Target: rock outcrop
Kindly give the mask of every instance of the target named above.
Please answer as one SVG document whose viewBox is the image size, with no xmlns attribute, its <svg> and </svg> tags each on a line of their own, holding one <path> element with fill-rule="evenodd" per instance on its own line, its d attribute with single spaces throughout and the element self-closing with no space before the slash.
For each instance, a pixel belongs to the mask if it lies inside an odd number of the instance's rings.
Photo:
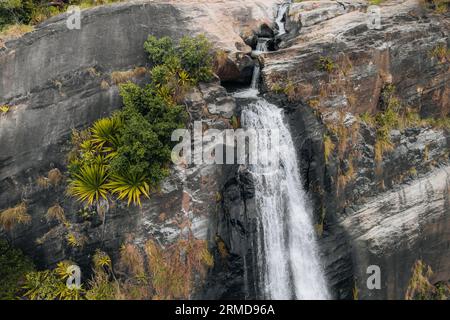
<svg viewBox="0 0 450 320">
<path fill-rule="evenodd" d="M 129 71 L 129 79 L 142 84 L 149 79 L 146 73 L 135 68 L 149 66 L 142 46 L 148 35 L 169 36 L 176 40 L 185 35 L 206 34 L 216 49 L 226 52 L 226 62 L 219 71 L 222 80 L 238 80 L 250 76 L 254 61 L 246 55 L 252 49 L 244 43 L 239 34 L 258 30 L 261 23 L 270 23 L 276 1 L 269 0 L 235 1 L 186 1 L 166 2 L 144 1 L 120 3 L 81 11 L 81 29 L 69 30 L 66 25 L 67 13 L 49 19 L 19 39 L 7 42 L 0 50 L 0 104 L 10 106 L 8 113 L 0 116 L 0 210 L 14 206 L 22 201 L 26 201 L 33 223 L 23 226 L 10 235 L 16 245 L 32 256 L 40 267 L 49 267 L 63 259 L 71 259 L 84 267 L 83 271 L 89 272 L 90 254 L 97 248 L 102 248 L 116 258 L 120 244 L 129 239 L 140 245 L 151 237 L 164 246 L 179 236 L 178 220 L 188 216 L 192 223 L 191 228 L 197 238 L 205 239 L 209 237 L 211 218 L 217 208 L 216 199 L 226 175 L 220 166 L 195 165 L 174 169 L 170 177 L 142 208 L 127 207 L 120 203 L 112 204 L 106 216 L 106 225 L 97 215 L 81 214 L 82 205 L 65 195 L 66 177 L 57 185 L 39 185 L 38 177 L 46 177 L 51 169 L 58 168 L 64 175 L 71 130 L 85 128 L 97 119 L 109 115 L 121 105 L 115 71 Z M 201 121 L 204 128 L 228 128 L 235 108 L 235 101 L 216 80 L 201 86 L 186 97 L 186 105 L 192 121 Z M 84 237 L 84 248 L 70 248 L 65 238 L 69 231 L 65 225 L 45 221 L 45 212 L 57 202 L 64 208 L 72 232 Z"/>
<path fill-rule="evenodd" d="M 387 99 L 394 99 L 398 108 L 415 109 L 421 119 L 449 119 L 449 57 L 436 54 L 437 48 L 448 48 L 449 16 L 427 12 L 415 1 L 387 1 L 380 6 L 380 26 L 369 25 L 370 15 L 366 11 L 367 4 L 359 1 L 307 1 L 291 5 L 286 17 L 288 33 L 282 37 L 279 51 L 261 55 L 263 84 L 270 97 L 285 107 L 298 148 L 305 187 L 309 192 L 316 211 L 316 222 L 324 227 L 320 241 L 328 279 L 336 298 L 352 298 L 354 287 L 362 299 L 404 299 L 414 260 L 422 259 L 436 270 L 434 281 L 447 281 L 450 277 L 450 267 L 445 257 L 449 255 L 448 216 L 448 187 L 449 137 L 448 130 L 430 123 L 408 124 L 389 130 L 387 150 L 380 150 L 378 130 L 365 116 L 384 112 Z M 381 290 L 369 290 L 366 285 L 368 265 L 377 265 L 381 268 L 382 286 Z M 386 87 L 395 92 L 387 98 Z"/>
<path fill-rule="evenodd" d="M 402 106 L 414 107 L 422 118 L 449 118 L 449 58 L 435 50 L 449 46 L 449 16 L 426 12 L 414 1 L 388 1 L 381 5 L 381 27 L 369 28 L 366 1 L 307 1 L 291 4 L 285 17 L 287 33 L 278 38 L 272 27 L 277 0 L 225 1 L 156 1 L 147 0 L 100 7 L 82 11 L 81 30 L 69 30 L 66 26 L 67 14 L 51 18 L 32 32 L 0 48 L 0 103 L 11 106 L 10 112 L 0 116 L 0 211 L 25 200 L 33 223 L 18 228 L 10 237 L 16 245 L 32 256 L 40 267 L 50 267 L 62 259 L 73 259 L 86 270 L 95 249 L 101 248 L 117 259 L 118 247 L 129 239 L 139 245 L 151 238 L 164 245 L 179 237 L 182 220 L 189 217 L 195 237 L 208 240 L 216 262 L 196 298 L 257 298 L 256 253 L 250 250 L 255 226 L 254 188 L 250 174 L 237 166 L 199 164 L 173 168 L 171 175 L 141 208 L 128 207 L 119 202 L 111 204 L 104 224 L 98 215 L 82 212 L 82 205 L 65 195 L 65 182 L 43 185 L 37 180 L 56 167 L 64 174 L 71 130 L 83 128 L 120 107 L 117 84 L 112 75 L 115 71 L 130 70 L 130 79 L 139 83 L 148 81 L 146 73 L 136 72 L 136 67 L 148 67 L 142 46 L 148 35 L 167 36 L 178 39 L 185 35 L 204 33 L 224 55 L 216 70 L 222 82 L 246 82 L 251 78 L 254 62 L 249 54 L 256 43 L 256 34 L 275 37 L 269 48 L 277 51 L 258 55 L 262 68 L 262 86 L 268 98 L 285 108 L 299 158 L 304 185 L 311 200 L 320 237 L 321 258 L 325 265 L 327 279 L 335 299 L 351 299 L 355 287 L 365 299 L 403 298 L 414 261 L 421 258 L 434 269 L 434 282 L 450 280 L 449 187 L 449 137 L 447 129 L 428 123 L 389 130 L 390 149 L 376 151 L 377 129 L 368 121 L 360 120 L 365 112 L 382 112 L 384 103 L 383 90 L 389 85 L 395 86 L 395 96 Z M 204 130 L 230 128 L 241 107 L 217 80 L 192 90 L 185 100 L 192 122 L 200 121 Z M 72 231 L 85 237 L 83 249 L 66 245 L 67 225 L 45 221 L 45 212 L 56 202 L 63 206 Z M 369 290 L 366 286 L 368 265 L 381 266 L 382 290 Z"/>
</svg>

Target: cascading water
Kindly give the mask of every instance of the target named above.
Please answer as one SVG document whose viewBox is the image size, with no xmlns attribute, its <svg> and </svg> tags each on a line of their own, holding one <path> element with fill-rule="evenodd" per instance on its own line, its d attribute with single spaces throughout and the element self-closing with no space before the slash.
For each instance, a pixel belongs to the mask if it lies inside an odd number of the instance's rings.
<svg viewBox="0 0 450 320">
<path fill-rule="evenodd" d="M 280 36 L 286 33 L 285 25 L 283 21 L 283 20 L 291 2 L 292 1 L 286 1 L 280 5 L 278 10 L 276 19 L 275 21 L 278 27 L 278 36 Z"/>
<path fill-rule="evenodd" d="M 256 50 L 252 53 L 255 55 L 259 55 L 260 53 L 267 52 L 267 43 L 268 39 L 263 38 L 259 38 L 257 43 Z M 260 67 L 259 63 L 257 63 L 254 68 L 254 70 L 251 83 L 251 88 L 253 89 L 257 89 L 258 81 L 259 83 L 260 73 Z"/>
<path fill-rule="evenodd" d="M 259 154 L 269 154 L 271 165 L 257 163 L 248 165 L 248 169 L 253 175 L 255 187 L 255 200 L 258 219 L 257 242 L 258 260 L 257 264 L 260 287 L 260 298 L 273 299 L 327 299 L 329 296 L 324 276 L 319 261 L 314 229 L 312 220 L 306 207 L 306 198 L 302 187 L 294 145 L 289 130 L 285 124 L 282 110 L 257 95 L 260 72 L 260 67 L 256 65 L 250 89 L 234 94 L 238 98 L 252 98 L 242 109 L 241 121 L 244 128 L 254 130 L 257 135 L 257 149 Z M 257 52 L 267 51 L 266 39 L 260 39 L 258 43 Z M 279 9 L 277 13 L 283 15 L 287 11 Z"/>
</svg>

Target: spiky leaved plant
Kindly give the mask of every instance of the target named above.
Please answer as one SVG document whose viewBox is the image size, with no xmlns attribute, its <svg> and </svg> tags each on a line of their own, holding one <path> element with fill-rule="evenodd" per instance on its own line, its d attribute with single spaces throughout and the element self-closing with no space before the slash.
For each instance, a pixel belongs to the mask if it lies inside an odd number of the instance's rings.
<svg viewBox="0 0 450 320">
<path fill-rule="evenodd" d="M 110 181 L 107 185 L 107 188 L 113 193 L 117 193 L 119 200 L 128 199 L 128 206 L 132 202 L 137 205 L 141 206 L 141 196 L 145 196 L 149 199 L 150 187 L 147 181 L 147 177 L 143 174 L 128 172 L 124 172 L 126 173 L 113 174 Z"/>
<path fill-rule="evenodd" d="M 73 196 L 77 197 L 79 201 L 85 202 L 89 205 L 96 203 L 103 199 L 107 200 L 108 196 L 108 189 L 107 184 L 108 174 L 104 165 L 95 163 L 91 165 L 85 165 L 80 168 L 79 172 L 73 174 L 73 179 L 69 181 L 68 193 Z"/>
<path fill-rule="evenodd" d="M 107 153 L 112 152 L 117 149 L 118 143 L 118 134 L 120 129 L 123 125 L 122 119 L 118 116 L 112 116 L 114 117 L 104 118 L 96 121 L 91 129 L 91 140 L 98 148 Z"/>
</svg>

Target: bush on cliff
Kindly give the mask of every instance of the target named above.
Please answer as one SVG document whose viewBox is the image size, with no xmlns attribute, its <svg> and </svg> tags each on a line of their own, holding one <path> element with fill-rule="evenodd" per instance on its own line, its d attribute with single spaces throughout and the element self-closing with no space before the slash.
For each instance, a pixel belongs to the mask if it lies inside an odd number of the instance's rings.
<svg viewBox="0 0 450 320">
<path fill-rule="evenodd" d="M 22 285 L 25 280 L 25 274 L 34 270 L 34 266 L 31 260 L 25 256 L 23 254 L 20 250 L 13 248 L 4 240 L 0 238 L 0 300 L 10 300 L 15 299 L 20 290 Z"/>
<path fill-rule="evenodd" d="M 85 134 L 77 133 L 72 140 L 76 142 L 70 156 L 69 171 L 72 175 L 67 192 L 90 205 L 106 200 L 114 194 L 121 200 L 126 199 L 128 203 L 141 205 L 141 196 L 149 197 L 150 190 L 155 189 L 161 180 L 168 176 L 171 153 L 174 144 L 171 140 L 172 131 L 184 127 L 188 117 L 184 106 L 180 105 L 187 91 L 199 82 L 211 80 L 213 74 L 212 65 L 211 45 L 203 35 L 194 38 L 184 37 L 176 46 L 171 39 L 166 37 L 160 39 L 150 36 L 144 46 L 154 67 L 150 72 L 153 80 L 147 86 L 141 87 L 130 82 L 120 85 L 120 93 L 124 105 L 123 109 L 115 113 L 112 117 L 98 120 Z"/>
</svg>

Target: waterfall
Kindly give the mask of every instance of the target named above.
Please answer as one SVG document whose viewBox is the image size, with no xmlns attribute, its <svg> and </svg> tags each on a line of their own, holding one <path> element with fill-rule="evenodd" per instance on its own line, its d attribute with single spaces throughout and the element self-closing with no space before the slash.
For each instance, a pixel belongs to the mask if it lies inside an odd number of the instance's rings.
<svg viewBox="0 0 450 320">
<path fill-rule="evenodd" d="M 253 55 L 258 55 L 264 52 L 267 52 L 267 41 L 270 39 L 263 38 L 259 38 L 257 44 L 256 49 L 253 53 Z M 251 84 L 251 89 L 258 89 L 258 84 L 260 76 L 260 67 L 259 63 L 256 63 L 253 74 Z"/>
<path fill-rule="evenodd" d="M 285 124 L 281 109 L 262 98 L 258 98 L 248 104 L 242 112 L 241 120 L 244 128 L 270 135 L 267 137 L 258 137 L 258 152 L 264 155 L 269 144 L 263 142 L 270 141 L 270 152 L 272 163 L 278 163 L 276 170 L 267 170 L 267 166 L 259 164 L 249 165 L 249 170 L 253 175 L 255 187 L 255 200 L 259 221 L 258 236 L 259 240 L 258 249 L 260 260 L 258 268 L 264 298 L 273 299 L 328 299 L 327 289 L 321 266 L 318 259 L 315 232 L 309 213 L 306 207 L 306 199 L 302 186 L 293 142 L 289 130 Z M 270 137 L 276 132 L 275 138 Z"/>
<path fill-rule="evenodd" d="M 283 20 L 291 2 L 292 1 L 286 1 L 279 6 L 276 19 L 275 21 L 278 27 L 279 33 L 278 31 L 278 36 L 280 36 L 286 33 L 285 25 L 283 21 Z"/>
<path fill-rule="evenodd" d="M 260 68 L 258 63 L 254 71 L 251 88 L 234 94 L 236 98 L 244 98 L 248 99 L 242 109 L 241 120 L 242 126 L 246 129 L 254 130 L 257 134 L 257 145 L 258 155 L 269 155 L 271 161 L 270 165 L 260 162 L 248 165 L 248 169 L 253 177 L 255 188 L 255 200 L 258 220 L 257 237 L 257 271 L 260 288 L 260 298 L 271 299 L 327 299 L 329 296 L 324 275 L 319 260 L 315 231 L 307 205 L 306 196 L 303 190 L 299 170 L 294 144 L 289 130 L 284 121 L 282 109 L 270 103 L 258 95 L 258 85 L 260 74 Z M 256 54 L 267 51 L 267 39 L 259 39 Z M 282 9 L 283 4 L 278 12 L 277 22 L 283 20 L 279 17 L 286 12 L 287 8 Z"/>
</svg>

